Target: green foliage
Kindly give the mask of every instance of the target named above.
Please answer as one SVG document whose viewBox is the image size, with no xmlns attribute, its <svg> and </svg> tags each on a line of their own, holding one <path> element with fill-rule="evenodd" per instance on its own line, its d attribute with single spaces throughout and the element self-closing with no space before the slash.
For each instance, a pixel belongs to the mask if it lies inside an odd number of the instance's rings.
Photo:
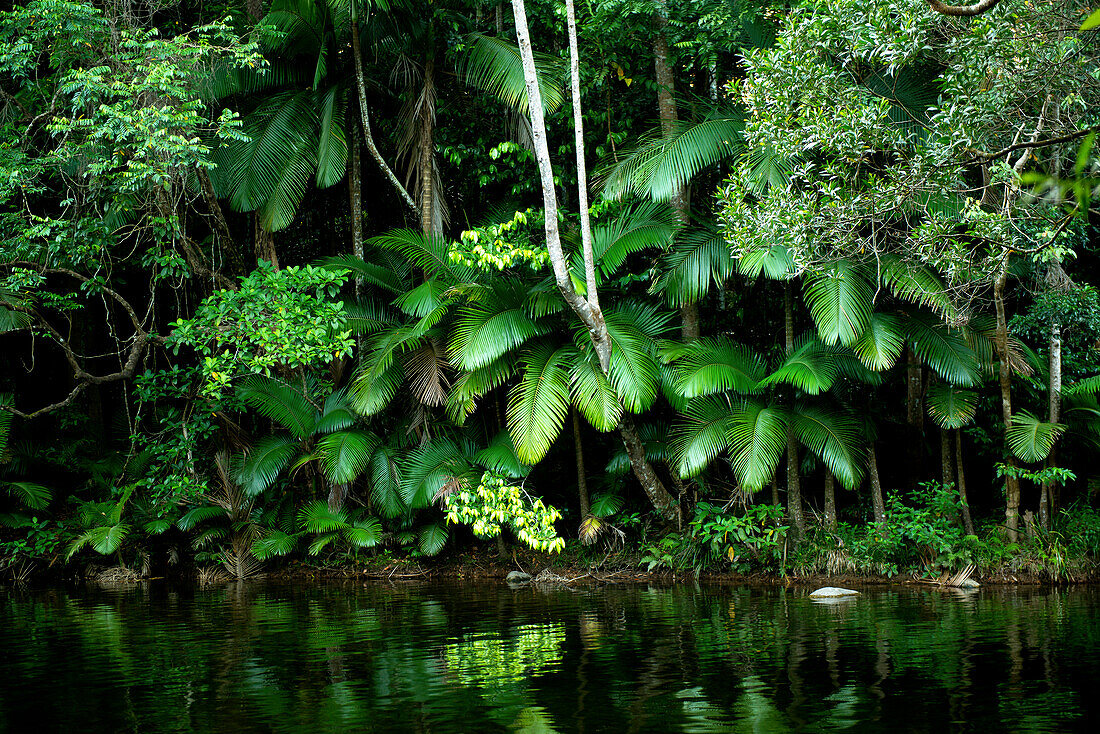
<svg viewBox="0 0 1100 734">
<path fill-rule="evenodd" d="M 194 348 L 202 358 L 202 368 L 205 380 L 202 390 L 205 395 L 219 395 L 238 377 L 251 374 L 269 375 L 277 367 L 298 368 L 325 364 L 350 354 L 354 343 L 347 326 L 347 317 L 342 302 L 333 300 L 346 279 L 346 275 L 310 266 L 275 269 L 265 261 L 260 261 L 258 269 L 242 280 L 238 290 L 219 290 L 203 302 L 192 319 L 179 319 L 168 341 L 176 352 L 184 345 Z"/>
<path fill-rule="evenodd" d="M 523 212 L 516 211 L 510 220 L 463 231 L 459 240 L 451 245 L 449 255 L 452 262 L 471 268 L 500 271 L 509 268 L 523 266 L 536 272 L 545 268 L 549 262 L 548 253 L 532 241 L 532 236 L 542 230 L 542 218 L 528 209 Z M 501 145 L 515 145 L 513 142 Z"/>
<path fill-rule="evenodd" d="M 459 488 L 444 495 L 444 504 L 448 522 L 469 525 L 477 537 L 497 537 L 505 524 L 509 526 L 519 540 L 535 550 L 546 552 L 560 551 L 564 546 L 564 539 L 558 535 L 552 524 L 562 516 L 555 507 L 545 505 L 540 498 L 533 498 L 520 487 L 507 482 L 507 478 L 492 471 L 486 471 L 475 489 Z"/>
</svg>

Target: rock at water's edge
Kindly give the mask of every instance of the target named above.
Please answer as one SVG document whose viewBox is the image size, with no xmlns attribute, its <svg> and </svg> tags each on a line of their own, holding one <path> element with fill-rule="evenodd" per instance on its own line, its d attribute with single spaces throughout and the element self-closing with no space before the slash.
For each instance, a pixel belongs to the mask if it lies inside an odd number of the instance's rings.
<svg viewBox="0 0 1100 734">
<path fill-rule="evenodd" d="M 812 598 L 829 598 L 851 596 L 859 595 L 860 592 L 853 590 L 837 587 L 823 587 L 812 592 L 809 596 Z"/>
<path fill-rule="evenodd" d="M 510 571 L 507 575 L 505 580 L 509 583 L 525 583 L 531 581 L 532 578 L 530 574 L 518 571 Z"/>
</svg>

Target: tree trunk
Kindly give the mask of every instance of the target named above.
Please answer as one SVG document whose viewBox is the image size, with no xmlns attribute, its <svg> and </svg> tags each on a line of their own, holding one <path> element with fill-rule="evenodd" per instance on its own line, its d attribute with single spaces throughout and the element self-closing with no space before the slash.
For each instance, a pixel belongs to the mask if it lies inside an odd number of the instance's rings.
<svg viewBox="0 0 1100 734">
<path fill-rule="evenodd" d="M 1055 313 L 1051 321 L 1048 344 L 1049 360 L 1048 405 L 1048 423 L 1059 424 L 1061 417 L 1062 367 L 1062 333 L 1060 320 Z M 1039 514 L 1041 527 L 1045 530 L 1050 530 L 1050 517 L 1053 510 L 1052 498 L 1054 486 L 1053 481 L 1047 480 L 1042 482 L 1040 489 L 1040 497 Z M 1056 290 L 1064 289 L 1068 280 L 1058 261 L 1054 260 L 1049 265 L 1047 275 L 1047 287 Z M 1047 465 L 1052 467 L 1056 465 L 1055 458 L 1057 443 L 1054 444 L 1048 457 Z"/>
<path fill-rule="evenodd" d="M 575 407 L 570 407 L 572 420 L 578 487 L 578 496 L 580 509 L 581 522 L 591 514 L 583 450 L 583 444 L 581 436 L 581 426 L 578 412 Z"/>
<path fill-rule="evenodd" d="M 348 185 L 349 211 L 351 222 L 351 234 L 352 254 L 361 261 L 364 256 L 362 210 L 361 168 L 359 155 L 358 124 L 351 120 L 348 126 L 349 153 L 348 158 Z M 355 275 L 355 294 L 357 299 L 362 297 L 364 281 L 361 275 Z"/>
<path fill-rule="evenodd" d="M 883 494 L 880 476 L 877 464 L 877 456 L 876 447 L 872 441 L 869 453 L 869 459 L 868 478 L 871 492 L 874 517 L 876 523 L 882 523 L 886 520 Z"/>
<path fill-rule="evenodd" d="M 1008 329 L 1004 298 L 1004 289 L 1007 279 L 1008 260 L 1007 256 L 995 281 L 993 291 L 996 314 L 995 346 L 999 361 L 999 382 L 1003 423 L 1006 432 L 1011 427 L 1012 419 L 1011 386 L 1011 365 L 1008 347 Z M 1006 444 L 1004 448 L 1005 462 L 1009 470 L 1006 474 L 1005 481 L 1006 504 L 1005 511 L 1005 523 L 1009 542 L 1017 542 L 1018 536 L 1020 497 L 1020 485 L 1014 471 L 1018 463 Z"/>
<path fill-rule="evenodd" d="M 374 141 L 370 125 L 366 94 L 365 79 L 362 64 L 361 48 L 356 10 L 356 3 L 352 3 L 351 35 L 353 58 L 361 121 L 364 138 L 368 151 L 407 206 L 415 213 L 419 214 L 417 205 L 383 158 Z"/>
<path fill-rule="evenodd" d="M 837 528 L 837 521 L 835 495 L 835 479 L 832 473 L 826 468 L 824 488 L 824 522 L 825 528 L 831 532 L 835 532 Z"/>
<path fill-rule="evenodd" d="M 669 47 L 667 38 L 668 12 L 667 0 L 655 0 L 655 33 L 653 42 L 655 75 L 657 86 L 658 115 L 663 136 L 667 138 L 673 136 L 678 120 L 678 111 L 675 99 L 675 77 L 669 59 Z M 681 336 L 684 341 L 691 341 L 700 338 L 699 308 L 697 303 L 685 303 L 680 305 L 681 325 Z M 671 202 L 681 226 L 686 227 L 689 221 L 689 195 L 686 187 L 681 187 L 674 192 Z"/>
<path fill-rule="evenodd" d="M 557 288 L 566 302 L 585 326 L 602 370 L 606 375 L 610 367 L 611 344 L 601 308 L 576 292 L 573 287 L 568 265 L 562 250 L 558 225 L 558 210 L 554 178 L 549 152 L 543 108 L 527 21 L 524 0 L 514 0 L 512 4 L 515 20 L 517 39 L 523 66 L 535 154 L 538 165 L 544 205 L 544 224 L 547 248 Z M 631 416 L 626 413 L 620 421 L 619 428 L 633 470 L 651 503 L 661 516 L 671 522 L 679 519 L 675 503 L 647 460 Z M 585 261 L 585 269 L 594 268 L 594 263 Z"/>
<path fill-rule="evenodd" d="M 796 541 L 805 535 L 805 523 L 803 518 L 800 485 L 800 470 L 798 446 L 792 427 L 788 426 L 786 431 L 787 461 L 787 494 L 788 516 L 794 530 L 793 536 Z M 784 339 L 786 356 L 790 356 L 794 350 L 793 304 L 790 280 L 783 282 L 784 294 Z"/>
<path fill-rule="evenodd" d="M 273 267 L 277 270 L 279 269 L 279 263 L 275 248 L 273 233 L 265 229 L 260 222 L 258 214 L 254 213 L 254 252 L 256 260 L 265 260 L 271 263 Z"/>
<path fill-rule="evenodd" d="M 974 528 L 968 502 L 963 457 L 962 433 L 960 429 L 955 429 L 955 443 L 956 465 L 958 481 L 957 484 L 961 507 L 963 520 L 965 529 L 968 535 L 974 535 Z"/>
<path fill-rule="evenodd" d="M 578 202 L 583 258 L 585 266 L 586 298 L 590 306 L 595 310 L 599 309 L 598 294 L 596 280 L 587 187 L 587 174 L 584 145 L 583 120 L 580 91 L 579 58 L 574 4 L 573 0 L 567 0 L 566 4 L 570 55 L 570 67 L 571 89 L 578 184 Z"/>
<path fill-rule="evenodd" d="M 419 197 L 421 231 L 426 236 L 438 233 L 434 212 L 434 164 L 434 105 L 425 105 L 421 112 L 419 144 L 420 144 L 419 157 L 420 186 Z M 434 96 L 434 55 L 429 55 L 425 63 L 423 80 L 425 97 Z"/>
<path fill-rule="evenodd" d="M 907 400 L 906 404 L 907 416 L 907 428 L 909 439 L 906 445 L 907 469 L 907 487 L 911 493 L 916 489 L 922 476 L 922 463 L 924 438 L 923 434 L 922 377 L 922 366 L 911 344 L 907 349 Z"/>
<path fill-rule="evenodd" d="M 638 435 L 632 416 L 625 412 L 620 420 L 618 428 L 635 475 L 642 487 L 650 502 L 663 519 L 671 523 L 679 520 L 678 510 L 674 499 L 657 476 L 645 456 L 644 444 Z"/>
<path fill-rule="evenodd" d="M 345 483 L 328 482 L 329 488 L 328 502 L 327 502 L 329 510 L 333 512 L 337 512 L 341 510 L 348 493 L 349 485 Z"/>
<path fill-rule="evenodd" d="M 771 504 L 774 506 L 780 506 L 780 501 L 777 476 L 773 473 L 770 484 L 771 494 Z"/>
<path fill-rule="evenodd" d="M 941 481 L 944 486 L 948 486 L 952 483 L 954 478 L 953 453 L 949 433 L 949 429 L 941 428 L 940 431 L 941 456 Z"/>
</svg>

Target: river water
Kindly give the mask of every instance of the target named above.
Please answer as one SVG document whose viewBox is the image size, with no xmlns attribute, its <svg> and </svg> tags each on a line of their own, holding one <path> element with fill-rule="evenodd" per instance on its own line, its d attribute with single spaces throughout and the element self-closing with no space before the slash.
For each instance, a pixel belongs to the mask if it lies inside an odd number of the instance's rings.
<svg viewBox="0 0 1100 734">
<path fill-rule="evenodd" d="M 703 732 L 1100 731 L 1100 593 L 1094 589 L 985 589 L 967 593 L 907 587 L 869 589 L 859 598 L 826 604 L 807 598 L 809 589 L 723 586 L 617 586 L 576 590 L 484 584 L 389 583 L 373 582 L 301 585 L 249 582 L 188 589 L 155 582 L 115 589 L 70 587 L 0 589 L 0 731 L 363 732 Z"/>
</svg>

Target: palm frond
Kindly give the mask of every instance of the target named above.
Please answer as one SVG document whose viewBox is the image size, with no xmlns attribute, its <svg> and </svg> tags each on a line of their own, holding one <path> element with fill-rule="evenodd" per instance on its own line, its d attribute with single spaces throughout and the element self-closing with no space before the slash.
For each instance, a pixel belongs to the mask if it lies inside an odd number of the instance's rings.
<svg viewBox="0 0 1100 734">
<path fill-rule="evenodd" d="M 498 359 L 484 366 L 463 374 L 455 381 L 446 402 L 447 415 L 454 421 L 461 424 L 476 409 L 476 401 L 492 390 L 505 383 L 515 373 L 515 359 L 510 357 Z"/>
<path fill-rule="evenodd" d="M 748 399 L 731 412 L 727 427 L 727 439 L 735 475 L 745 488 L 754 492 L 764 487 L 774 475 L 786 445 L 787 414 L 781 409 Z"/>
<path fill-rule="evenodd" d="M 524 368 L 521 381 L 510 390 L 507 410 L 509 427 L 517 455 L 522 462 L 533 464 L 542 459 L 562 429 L 569 407 L 569 367 L 576 350 L 569 347 L 558 348 L 550 343 L 541 343 L 525 351 L 521 358 Z"/>
<path fill-rule="evenodd" d="M 90 545 L 98 554 L 107 555 L 116 552 L 129 533 L 130 525 L 122 523 L 91 528 L 79 536 L 70 544 L 66 557 L 70 558 L 86 546 Z"/>
<path fill-rule="evenodd" d="M 802 404 L 795 408 L 792 424 L 796 438 L 822 461 L 846 489 L 855 489 L 862 479 L 864 462 L 862 447 L 862 428 L 857 418 L 845 411 L 829 410 L 822 407 Z"/>
<path fill-rule="evenodd" d="M 385 517 L 392 518 L 402 514 L 406 508 L 401 496 L 401 468 L 397 458 L 397 452 L 390 446 L 379 446 L 370 458 L 370 494 L 372 506 Z"/>
<path fill-rule="evenodd" d="M 326 188 L 335 184 L 344 178 L 347 168 L 348 146 L 345 134 L 346 87 L 341 85 L 332 87 L 320 94 L 318 100 L 320 107 L 319 134 L 315 180 L 318 188 Z"/>
<path fill-rule="evenodd" d="M 970 423 L 974 418 L 977 408 L 977 394 L 969 390 L 964 390 L 947 384 L 939 383 L 930 387 L 926 395 L 927 407 L 928 412 L 938 426 L 945 429 L 958 429 Z"/>
<path fill-rule="evenodd" d="M 395 294 L 405 290 L 404 279 L 408 276 L 407 268 L 395 270 L 393 263 L 380 264 L 363 260 L 353 255 L 339 255 L 326 258 L 321 261 L 321 266 L 327 269 L 342 272 L 348 272 L 357 278 L 362 280 L 367 284 Z"/>
<path fill-rule="evenodd" d="M 850 260 L 842 259 L 826 265 L 811 273 L 807 273 L 804 280 L 804 297 L 816 324 L 820 336 L 826 344 L 843 344 L 850 347 L 868 327 L 873 310 L 874 290 L 862 267 Z"/>
<path fill-rule="evenodd" d="M 756 391 L 759 380 L 763 378 L 764 364 L 759 354 L 745 346 L 734 342 L 724 337 L 698 339 L 687 344 L 674 361 L 676 388 L 679 393 L 687 398 L 716 394 L 732 390 L 741 393 L 751 393 Z"/>
<path fill-rule="evenodd" d="M 915 354 L 947 382 L 960 386 L 974 386 L 980 382 L 981 373 L 978 355 L 970 345 L 962 329 L 952 329 L 930 314 L 918 314 L 910 315 L 905 324 L 909 339 Z"/>
<path fill-rule="evenodd" d="M 418 347 L 405 353 L 403 360 L 404 370 L 409 382 L 409 388 L 412 394 L 422 405 L 436 407 L 444 404 L 449 393 L 450 385 L 446 370 L 450 366 L 440 340 L 433 338 L 424 339 Z"/>
<path fill-rule="evenodd" d="M 362 430 L 350 430 L 333 433 L 325 436 L 318 441 L 317 446 L 321 459 L 322 472 L 329 481 L 338 484 L 344 484 L 353 481 L 365 471 L 371 456 L 380 443 L 379 438 L 373 433 Z"/>
<path fill-rule="evenodd" d="M 380 373 L 365 371 L 355 377 L 351 385 L 350 396 L 352 404 L 357 412 L 365 416 L 375 415 L 383 410 L 392 401 L 403 378 L 403 370 L 400 364 L 392 361 L 389 366 Z"/>
<path fill-rule="evenodd" d="M 472 469 L 465 454 L 457 444 L 448 439 L 437 439 L 409 453 L 402 465 L 402 475 L 400 487 L 402 500 L 411 510 L 429 506 L 440 493 L 467 484 L 472 474 Z"/>
<path fill-rule="evenodd" d="M 592 498 L 590 510 L 593 515 L 597 517 L 604 518 L 609 517 L 621 511 L 624 505 L 624 500 L 620 495 L 608 492 L 604 492 L 597 495 Z"/>
<path fill-rule="evenodd" d="M 213 519 L 226 519 L 229 515 L 226 509 L 220 506 L 208 505 L 205 505 L 193 508 L 180 517 L 176 524 L 179 529 L 185 531 L 189 531 L 198 525 Z"/>
<path fill-rule="evenodd" d="M 450 247 L 448 241 L 440 235 L 426 235 L 417 230 L 407 229 L 399 229 L 368 239 L 367 244 L 382 250 L 398 252 L 416 267 L 424 270 L 428 277 L 435 277 L 448 284 L 464 283 L 476 280 L 476 272 L 471 268 L 451 262 L 450 255 Z"/>
<path fill-rule="evenodd" d="M 610 220 L 602 222 L 593 228 L 592 239 L 594 259 L 602 277 L 607 278 L 616 272 L 630 254 L 649 249 L 665 249 L 679 225 L 670 207 L 650 202 L 630 206 Z M 579 250 L 574 256 L 572 265 L 575 279 L 584 282 L 584 262 Z"/>
<path fill-rule="evenodd" d="M 658 389 L 659 373 L 655 352 L 656 341 L 669 331 L 671 315 L 650 304 L 625 302 L 605 309 L 604 316 L 612 347 L 612 352 L 608 377 L 611 384 L 620 397 L 625 409 L 636 414 L 650 409 L 656 398 Z M 577 332 L 575 339 L 582 344 L 587 340 L 587 332 Z"/>
<path fill-rule="evenodd" d="M 489 445 L 475 454 L 474 460 L 487 469 L 511 478 L 519 478 L 526 477 L 534 467 L 521 461 L 518 457 L 510 435 L 507 431 L 502 431 L 496 435 Z"/>
<path fill-rule="evenodd" d="M 367 517 L 356 521 L 342 531 L 344 539 L 351 546 L 360 548 L 373 547 L 379 544 L 382 539 L 382 525 L 377 518 Z"/>
<path fill-rule="evenodd" d="M 234 475 L 248 496 L 255 496 L 266 490 L 289 464 L 298 450 L 298 442 L 288 436 L 271 436 L 260 440 L 250 452 Z"/>
<path fill-rule="evenodd" d="M 881 279 L 893 295 L 903 301 L 921 305 L 931 309 L 946 320 L 952 320 L 956 315 L 956 310 L 941 278 L 934 270 L 925 264 L 907 261 L 895 254 L 888 253 L 881 257 Z"/>
<path fill-rule="evenodd" d="M 622 413 L 622 407 L 617 394 L 598 365 L 592 359 L 583 357 L 578 354 L 575 359 L 570 374 L 571 393 L 573 404 L 593 427 L 602 432 L 614 430 L 618 423 Z"/>
<path fill-rule="evenodd" d="M 0 485 L 14 498 L 28 508 L 38 510 L 46 508 L 52 497 L 52 491 L 46 486 L 32 482 L 20 481 L 8 481 L 0 480 Z"/>
<path fill-rule="evenodd" d="M 672 448 L 675 456 L 678 475 L 685 478 L 695 476 L 704 470 L 712 461 L 729 448 L 729 432 L 733 409 L 728 400 L 718 395 L 695 399 L 689 402 L 683 414 L 683 420 L 673 429 Z"/>
<path fill-rule="evenodd" d="M 737 262 L 737 270 L 747 277 L 756 278 L 762 275 L 770 280 L 788 280 L 794 276 L 798 270 L 790 250 L 786 246 L 778 244 L 751 250 L 741 255 Z"/>
<path fill-rule="evenodd" d="M 300 390 L 276 378 L 260 376 L 251 376 L 243 381 L 238 390 L 238 395 L 243 401 L 262 415 L 280 424 L 288 430 L 298 439 L 303 439 L 310 435 L 315 429 L 318 417 L 317 412 Z"/>
<path fill-rule="evenodd" d="M 518 47 L 502 38 L 475 33 L 467 37 L 464 54 L 459 63 L 459 74 L 467 83 L 492 95 L 509 107 L 527 115 L 529 110 L 524 73 Z M 546 54 L 535 53 L 536 76 L 545 113 L 551 112 L 560 106 L 564 98 L 565 69 L 560 59 Z"/>
<path fill-rule="evenodd" d="M 1013 416 L 1012 422 L 1005 435 L 1009 448 L 1016 457 L 1026 462 L 1037 462 L 1045 460 L 1059 438 L 1065 430 L 1065 425 L 1043 422 L 1028 412 L 1022 411 Z"/>
<path fill-rule="evenodd" d="M 328 507 L 327 503 L 321 500 L 315 500 L 300 508 L 298 515 L 298 524 L 305 531 L 311 533 L 326 533 L 340 530 L 348 525 L 348 518 L 346 510 L 333 510 Z"/>
<path fill-rule="evenodd" d="M 791 159 L 777 153 L 770 148 L 756 146 L 744 157 L 744 169 L 748 190 L 757 196 L 763 196 L 770 188 L 783 189 L 789 184 L 793 167 Z"/>
<path fill-rule="evenodd" d="M 604 198 L 619 199 L 634 195 L 657 201 L 669 201 L 701 170 L 733 157 L 741 149 L 744 118 L 740 111 L 727 110 L 715 112 L 699 123 L 679 123 L 668 137 L 650 135 L 606 175 L 603 191 Z"/>
<path fill-rule="evenodd" d="M 900 318 L 892 314 L 876 312 L 872 314 L 865 330 L 852 345 L 853 352 L 867 368 L 876 371 L 882 371 L 891 368 L 905 347 L 905 333 Z"/>
<path fill-rule="evenodd" d="M 449 538 L 449 533 L 446 527 L 439 523 L 433 523 L 422 528 L 417 535 L 417 546 L 421 553 L 430 556 L 437 555 L 443 548 Z"/>
<path fill-rule="evenodd" d="M 456 367 L 465 370 L 472 370 L 483 367 L 511 350 L 523 345 L 526 341 L 547 331 L 546 327 L 533 320 L 527 313 L 523 301 L 513 302 L 502 302 L 497 298 L 484 303 L 471 303 L 461 308 L 452 333 L 450 351 Z"/>
<path fill-rule="evenodd" d="M 249 549 L 258 560 L 263 561 L 276 556 L 284 556 L 292 552 L 297 542 L 298 535 L 290 534 L 278 529 L 270 529 L 254 541 Z"/>
<path fill-rule="evenodd" d="M 837 360 L 831 350 L 816 339 L 812 338 L 804 341 L 784 362 L 781 366 L 758 383 L 759 387 L 763 387 L 778 384 L 787 384 L 810 395 L 817 395 L 827 391 L 831 388 L 838 376 Z"/>
<path fill-rule="evenodd" d="M 671 248 L 659 263 L 659 274 L 650 290 L 655 293 L 662 293 L 669 305 L 679 305 L 698 302 L 714 288 L 720 288 L 733 274 L 735 264 L 726 238 L 713 227 L 694 227 L 678 234 L 674 239 Z"/>
</svg>

